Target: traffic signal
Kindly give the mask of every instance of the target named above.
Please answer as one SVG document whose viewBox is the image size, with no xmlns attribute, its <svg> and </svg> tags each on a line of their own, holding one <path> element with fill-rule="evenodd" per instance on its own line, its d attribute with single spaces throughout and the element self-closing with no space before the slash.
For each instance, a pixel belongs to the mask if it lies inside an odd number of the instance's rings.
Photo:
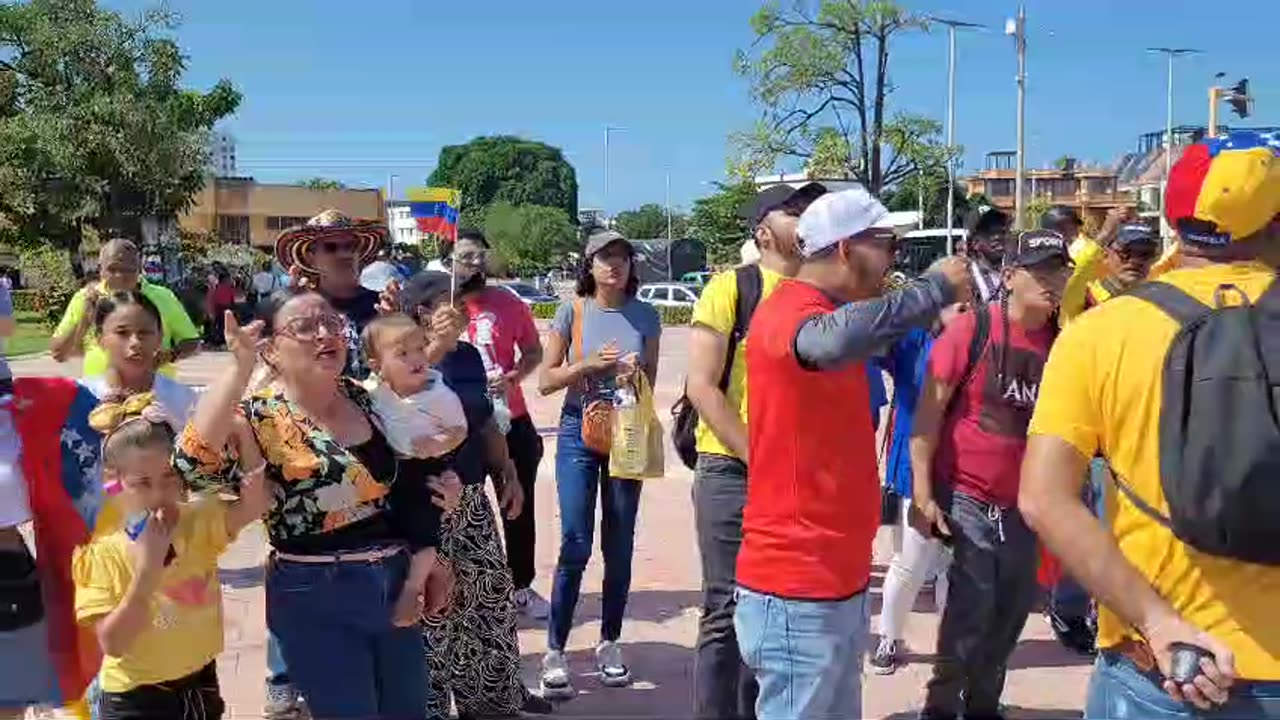
<svg viewBox="0 0 1280 720">
<path fill-rule="evenodd" d="M 1244 78 L 1231 88 L 1227 100 L 1233 111 L 1239 118 L 1243 119 L 1248 117 L 1251 111 L 1252 99 L 1248 93 L 1248 79 Z"/>
</svg>

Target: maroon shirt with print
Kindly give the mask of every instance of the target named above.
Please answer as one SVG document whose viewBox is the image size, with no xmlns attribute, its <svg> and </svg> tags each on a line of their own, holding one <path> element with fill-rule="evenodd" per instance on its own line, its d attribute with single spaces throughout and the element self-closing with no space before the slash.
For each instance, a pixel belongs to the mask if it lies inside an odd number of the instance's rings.
<svg viewBox="0 0 1280 720">
<path fill-rule="evenodd" d="M 945 483 L 964 494 L 1004 508 L 1016 507 L 1020 472 L 1027 433 L 1049 349 L 1056 334 L 1052 322 L 1039 329 L 1030 331 L 1011 321 L 1007 346 L 1004 335 L 1005 323 L 998 302 L 990 304 L 990 337 L 967 386 L 957 388 L 939 434 L 933 469 L 936 482 Z M 967 313 L 956 318 L 935 341 L 930 352 L 929 371 L 936 380 L 954 387 L 963 380 L 967 370 L 970 344 L 976 329 L 975 314 Z M 1004 352 L 1004 376 L 1001 384 L 999 365 Z"/>
</svg>

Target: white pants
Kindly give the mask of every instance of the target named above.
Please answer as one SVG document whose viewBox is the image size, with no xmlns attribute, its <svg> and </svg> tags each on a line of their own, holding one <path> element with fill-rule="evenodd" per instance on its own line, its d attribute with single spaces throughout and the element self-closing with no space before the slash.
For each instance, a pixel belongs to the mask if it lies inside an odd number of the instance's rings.
<svg viewBox="0 0 1280 720">
<path fill-rule="evenodd" d="M 936 539 L 922 534 L 907 522 L 910 501 L 903 499 L 900 523 L 893 528 L 895 550 L 882 589 L 882 608 L 880 618 L 880 636 L 890 640 L 903 640 L 906 619 L 922 586 L 931 576 L 935 578 L 935 605 L 940 616 L 945 608 L 947 588 L 947 573 L 952 557 L 951 551 Z"/>
</svg>

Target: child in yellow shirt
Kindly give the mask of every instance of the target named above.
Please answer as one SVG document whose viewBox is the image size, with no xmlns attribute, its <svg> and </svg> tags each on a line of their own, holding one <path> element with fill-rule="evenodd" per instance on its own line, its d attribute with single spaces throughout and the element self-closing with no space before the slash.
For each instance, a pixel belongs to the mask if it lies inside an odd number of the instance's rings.
<svg viewBox="0 0 1280 720">
<path fill-rule="evenodd" d="M 104 657 L 98 680 L 102 692 L 97 705 L 99 720 L 217 720 L 224 712 L 214 661 L 223 647 L 222 606 L 216 559 L 243 527 L 264 514 L 268 500 L 261 457 L 252 452 L 257 443 L 239 442 L 243 464 L 257 469 L 242 473 L 240 499 L 228 503 L 214 496 L 183 503 L 185 492 L 170 459 L 176 432 L 160 406 L 135 396 L 121 403 L 104 403 L 89 420 L 104 435 L 102 456 L 104 481 L 118 485 L 121 508 L 129 519 L 125 527 L 103 535 L 77 550 L 72 563 L 77 621 L 95 629 Z"/>
</svg>

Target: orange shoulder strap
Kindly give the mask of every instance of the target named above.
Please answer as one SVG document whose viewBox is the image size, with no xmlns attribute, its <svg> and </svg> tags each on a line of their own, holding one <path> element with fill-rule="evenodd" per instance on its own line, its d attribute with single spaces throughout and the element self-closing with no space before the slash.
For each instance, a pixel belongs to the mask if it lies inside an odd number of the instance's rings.
<svg viewBox="0 0 1280 720">
<path fill-rule="evenodd" d="M 585 302 L 582 298 L 575 298 L 572 305 L 573 315 L 571 330 L 571 343 L 573 347 L 573 351 L 577 357 L 577 362 L 581 362 L 585 360 L 585 352 L 583 348 L 583 318 Z"/>
</svg>

